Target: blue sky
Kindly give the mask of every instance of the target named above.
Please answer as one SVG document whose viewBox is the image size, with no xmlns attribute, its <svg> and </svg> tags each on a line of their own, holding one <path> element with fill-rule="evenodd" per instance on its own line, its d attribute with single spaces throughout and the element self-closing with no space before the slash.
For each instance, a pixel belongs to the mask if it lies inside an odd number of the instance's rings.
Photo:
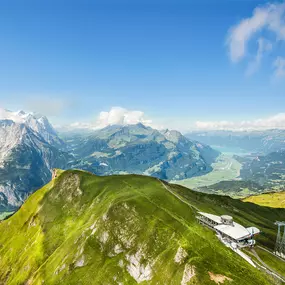
<svg viewBox="0 0 285 285">
<path fill-rule="evenodd" d="M 109 111 L 112 107 L 119 106 L 128 110 L 139 110 L 156 124 L 184 130 L 193 128 L 197 121 L 208 122 L 232 121 L 237 122 L 246 120 L 250 122 L 260 118 L 269 118 L 285 112 L 285 81 L 283 61 L 285 54 L 284 14 L 277 14 L 285 1 L 271 2 L 278 7 L 274 10 L 268 7 L 267 1 L 240 0 L 168 1 L 149 0 L 127 1 L 53 1 L 13 1 L 3 0 L 0 5 L 0 107 L 43 112 L 56 124 L 65 124 L 75 122 L 96 122 L 100 111 Z M 270 15 L 263 21 L 255 11 L 256 7 L 260 7 Z M 240 47 L 240 37 L 245 37 L 247 51 L 233 50 Z M 271 23 L 278 19 L 280 26 L 273 28 Z M 229 39 L 235 28 L 238 34 L 231 38 L 232 50 Z M 244 27 L 239 26 L 245 18 L 249 24 Z"/>
</svg>

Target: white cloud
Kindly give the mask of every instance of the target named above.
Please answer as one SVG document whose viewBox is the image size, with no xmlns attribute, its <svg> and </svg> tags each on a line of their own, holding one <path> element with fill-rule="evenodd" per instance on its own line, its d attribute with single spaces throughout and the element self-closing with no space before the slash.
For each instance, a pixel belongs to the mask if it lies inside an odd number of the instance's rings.
<svg viewBox="0 0 285 285">
<path fill-rule="evenodd" d="M 110 125 L 124 125 L 142 123 L 146 125 L 150 125 L 151 124 L 151 120 L 149 120 L 145 119 L 145 117 L 144 112 L 140 111 L 132 111 L 119 107 L 112 107 L 110 111 L 108 112 L 100 112 L 99 117 L 96 124 L 98 128 L 101 128 Z"/>
<path fill-rule="evenodd" d="M 104 111 L 100 112 L 98 117 L 96 121 L 92 123 L 76 122 L 71 124 L 70 127 L 76 129 L 100 129 L 110 125 L 129 125 L 141 123 L 147 126 L 153 125 L 152 126 L 154 127 L 151 120 L 145 118 L 145 116 L 144 112 L 140 111 L 127 110 L 127 109 L 120 107 L 113 107 L 108 111 Z"/>
<path fill-rule="evenodd" d="M 248 46 L 249 42 L 258 32 L 265 31 L 270 31 L 275 37 L 276 41 L 285 40 L 285 1 L 280 2 L 282 3 L 267 4 L 263 6 L 257 7 L 253 12 L 252 16 L 244 19 L 230 29 L 227 38 L 226 42 L 229 49 L 229 53 L 230 57 L 233 62 L 237 62 L 243 59 L 247 54 Z M 272 49 L 272 44 L 269 45 L 268 42 L 264 39 L 258 42 L 258 48 L 255 59 L 248 67 L 247 74 L 251 74 L 255 72 L 258 68 L 260 64 L 264 52 L 268 51 Z"/>
<path fill-rule="evenodd" d="M 281 57 L 279 57 L 274 61 L 273 65 L 275 69 L 275 70 L 274 74 L 276 78 L 281 78 L 285 77 L 285 58 Z"/>
<path fill-rule="evenodd" d="M 258 70 L 261 63 L 263 57 L 265 53 L 271 51 L 272 49 L 272 43 L 266 39 L 262 38 L 259 38 L 257 42 L 258 42 L 258 49 L 255 57 L 253 61 L 249 63 L 246 73 L 248 76 L 253 74 Z"/>
<path fill-rule="evenodd" d="M 279 113 L 279 114 L 266 118 L 253 120 L 236 122 L 230 121 L 197 121 L 196 124 L 196 129 L 205 130 L 256 130 L 275 129 L 273 128 L 281 129 L 285 129 L 285 113 Z"/>
<path fill-rule="evenodd" d="M 94 130 L 103 128 L 110 125 L 125 125 L 141 123 L 147 126 L 149 126 L 155 129 L 166 129 L 164 128 L 174 129 L 185 132 L 191 129 L 202 130 L 261 130 L 278 128 L 281 129 L 285 129 L 285 113 L 280 113 L 270 117 L 253 120 L 235 121 L 196 121 L 196 122 L 186 118 L 177 118 L 169 119 L 157 118 L 154 125 L 152 120 L 146 118 L 144 112 L 140 111 L 133 111 L 118 107 L 112 107 L 110 111 L 100 112 L 97 118 L 94 122 L 76 122 L 63 129 L 67 130 L 76 129 Z M 61 127 L 57 128 L 61 130 Z"/>
<path fill-rule="evenodd" d="M 247 43 L 249 39 L 253 36 L 253 34 L 262 29 L 266 24 L 268 20 L 268 8 L 257 8 L 254 10 L 253 17 L 244 19 L 235 26 L 231 28 L 227 39 L 227 43 L 229 47 L 230 56 L 232 61 L 236 62 L 243 58 L 246 52 Z"/>
</svg>

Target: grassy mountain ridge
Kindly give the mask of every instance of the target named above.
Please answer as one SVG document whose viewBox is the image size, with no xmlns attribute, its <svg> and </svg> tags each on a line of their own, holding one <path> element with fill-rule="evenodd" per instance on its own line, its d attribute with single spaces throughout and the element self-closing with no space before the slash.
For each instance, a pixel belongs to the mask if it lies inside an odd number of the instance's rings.
<svg viewBox="0 0 285 285">
<path fill-rule="evenodd" d="M 163 186 L 160 180 L 154 178 L 134 175 L 100 177 L 81 171 L 65 171 L 54 180 L 30 196 L 17 213 L 0 224 L 0 284 L 163 284 L 214 284 L 210 277 L 221 276 L 229 278 L 231 282 L 226 279 L 225 284 L 273 284 L 266 275 L 252 267 L 241 258 L 220 243 L 213 232 L 199 225 L 195 220 L 196 211 L 178 199 Z M 193 203 L 201 209 L 223 213 L 231 211 L 230 204 L 234 200 L 228 197 L 221 197 L 222 207 L 218 203 L 219 196 L 197 193 L 183 187 L 169 184 L 170 189 L 182 195 L 189 203 Z M 269 210 L 262 211 L 251 219 L 264 226 L 269 220 L 284 215 L 285 211 L 276 209 L 268 216 Z M 263 207 L 237 201 L 232 209 L 237 210 L 250 208 L 250 214 Z M 249 223 L 248 217 L 237 211 L 235 216 Z M 261 239 L 265 245 L 269 242 L 266 236 Z M 271 233 L 271 227 L 267 232 Z"/>
</svg>

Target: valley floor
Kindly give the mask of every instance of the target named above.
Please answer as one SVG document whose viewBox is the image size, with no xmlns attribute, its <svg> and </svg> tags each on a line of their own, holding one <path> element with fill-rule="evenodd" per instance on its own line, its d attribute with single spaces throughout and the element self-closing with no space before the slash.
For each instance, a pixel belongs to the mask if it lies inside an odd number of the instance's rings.
<svg viewBox="0 0 285 285">
<path fill-rule="evenodd" d="M 238 178 L 240 174 L 240 170 L 242 165 L 237 160 L 233 158 L 233 155 L 223 153 L 217 158 L 216 162 L 212 164 L 213 170 L 205 175 L 200 176 L 182 180 L 172 181 L 171 182 L 194 189 L 205 186 L 207 186 L 226 180 L 233 180 Z"/>
</svg>

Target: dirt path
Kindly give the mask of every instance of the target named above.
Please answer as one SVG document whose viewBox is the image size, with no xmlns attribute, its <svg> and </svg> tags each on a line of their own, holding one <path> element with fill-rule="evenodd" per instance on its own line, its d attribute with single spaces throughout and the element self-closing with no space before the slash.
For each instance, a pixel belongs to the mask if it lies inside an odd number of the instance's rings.
<svg viewBox="0 0 285 285">
<path fill-rule="evenodd" d="M 158 179 L 166 190 L 169 192 L 182 202 L 186 204 L 190 207 L 197 211 L 200 211 L 197 207 L 188 202 L 187 200 L 183 198 L 172 190 L 164 181 Z"/>
<path fill-rule="evenodd" d="M 267 249 L 261 246 L 257 245 L 257 247 L 269 253 L 275 257 L 279 259 L 284 262 L 285 262 L 284 259 L 274 254 L 274 253 Z"/>
<path fill-rule="evenodd" d="M 274 276 L 281 280 L 283 282 L 285 282 L 285 277 L 281 275 L 271 268 L 265 263 L 263 261 L 259 256 L 256 251 L 252 248 L 251 251 L 253 254 L 262 265 L 263 266 Z"/>
</svg>

